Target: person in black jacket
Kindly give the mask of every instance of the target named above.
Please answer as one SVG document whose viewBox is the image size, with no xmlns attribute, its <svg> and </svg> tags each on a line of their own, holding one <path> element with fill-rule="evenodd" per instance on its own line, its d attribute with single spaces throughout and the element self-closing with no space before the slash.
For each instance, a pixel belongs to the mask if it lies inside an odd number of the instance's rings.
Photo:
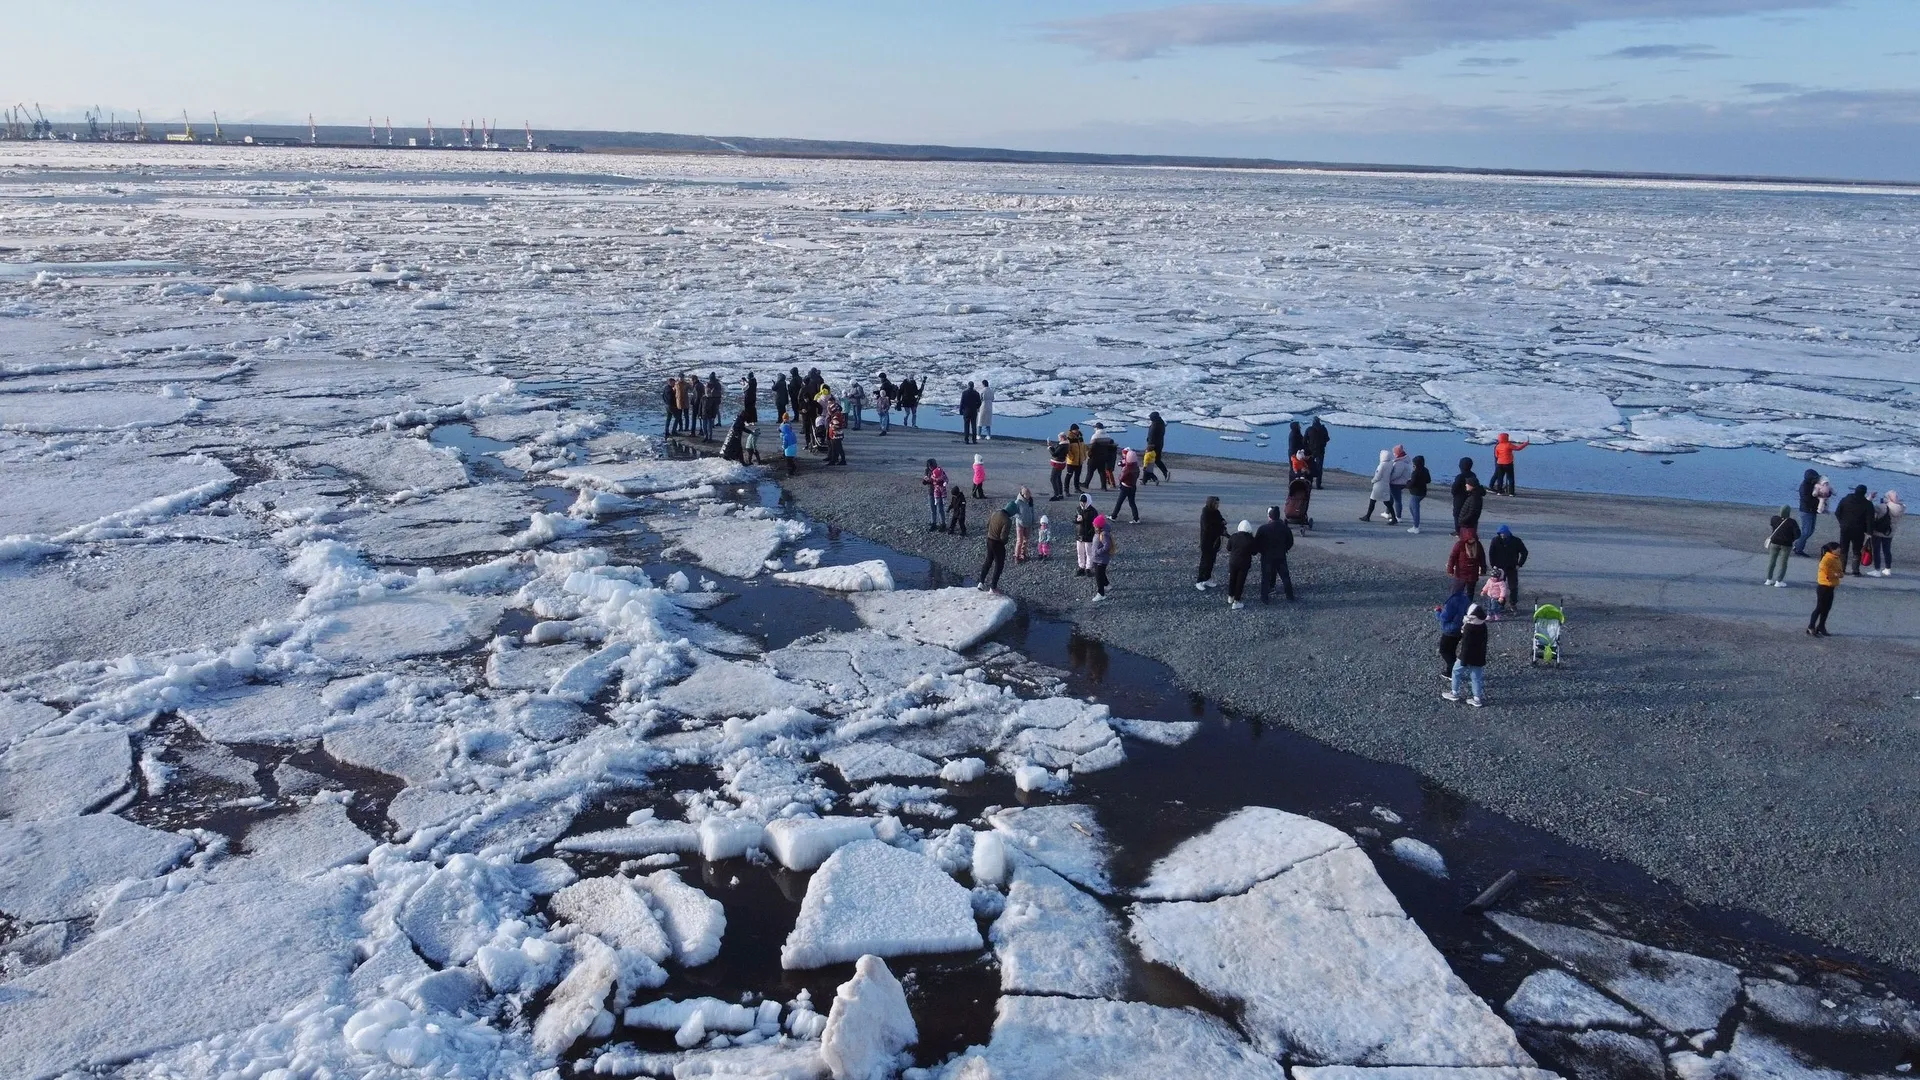
<svg viewBox="0 0 1920 1080">
<path fill-rule="evenodd" d="M 1454 532 L 1457 536 L 1463 528 L 1477 529 L 1484 498 L 1484 489 L 1473 469 L 1473 459 L 1464 457 L 1459 460 L 1459 469 L 1451 488 Z"/>
<path fill-rule="evenodd" d="M 1164 445 L 1167 424 L 1158 412 L 1154 411 L 1149 414 L 1149 426 L 1145 444 L 1147 450 L 1152 456 L 1152 465 L 1144 467 L 1146 472 L 1156 467 L 1164 479 L 1170 481 L 1171 477 L 1170 470 L 1167 465 Z"/>
<path fill-rule="evenodd" d="M 1287 456 L 1289 460 L 1306 451 L 1306 438 L 1299 421 L 1292 421 L 1289 428 Z"/>
<path fill-rule="evenodd" d="M 1305 433 L 1305 447 L 1312 465 L 1312 479 L 1317 490 L 1324 488 L 1323 475 L 1326 450 L 1331 438 L 1330 433 L 1319 418 L 1315 417 Z"/>
<path fill-rule="evenodd" d="M 1413 472 L 1406 485 L 1406 490 L 1409 500 L 1412 525 L 1408 532 L 1419 535 L 1420 529 L 1422 503 L 1427 495 L 1432 478 L 1422 455 L 1414 455 L 1413 460 Z"/>
<path fill-rule="evenodd" d="M 1806 469 L 1799 487 L 1799 518 L 1800 534 L 1792 549 L 1794 556 L 1808 556 L 1805 546 L 1812 537 L 1820 510 L 1820 500 L 1814 490 L 1820 479 L 1818 471 L 1814 469 Z"/>
<path fill-rule="evenodd" d="M 663 435 L 670 436 L 676 428 L 680 417 L 680 413 L 677 407 L 678 389 L 677 379 L 669 378 L 662 391 L 663 404 L 666 415 Z"/>
<path fill-rule="evenodd" d="M 1230 609 L 1237 610 L 1244 608 L 1243 598 L 1245 587 L 1257 550 L 1256 534 L 1250 522 L 1242 519 L 1227 544 L 1229 567 L 1228 597 Z"/>
<path fill-rule="evenodd" d="M 1464 619 L 1449 690 L 1441 695 L 1447 701 L 1460 701 L 1464 682 L 1471 685 L 1471 696 L 1466 699 L 1470 706 L 1479 707 L 1483 704 L 1484 674 L 1488 653 L 1488 623 L 1486 610 L 1476 604 L 1468 608 Z"/>
<path fill-rule="evenodd" d="M 1227 530 L 1227 524 L 1219 508 L 1220 501 L 1218 496 L 1209 496 L 1201 512 L 1200 521 L 1200 556 L 1195 585 L 1196 590 L 1203 591 L 1217 586 L 1212 577 L 1215 562 Z"/>
<path fill-rule="evenodd" d="M 1060 433 L 1056 439 L 1049 442 L 1048 451 L 1050 466 L 1050 480 L 1052 491 L 1049 501 L 1062 501 L 1066 495 L 1069 445 L 1066 433 Z"/>
<path fill-rule="evenodd" d="M 1096 423 L 1093 438 L 1089 444 L 1088 467 L 1088 482 L 1098 473 L 1100 481 L 1100 491 L 1109 491 L 1113 485 L 1113 472 L 1118 449 L 1117 444 L 1106 431 L 1103 424 Z"/>
<path fill-rule="evenodd" d="M 772 393 L 778 419 L 787 419 L 790 413 L 791 401 L 790 389 L 784 374 L 777 374 L 772 389 Z"/>
<path fill-rule="evenodd" d="M 1840 530 L 1843 558 L 1848 574 L 1861 577 L 1861 563 L 1862 551 L 1874 522 L 1875 510 L 1865 485 L 1859 485 L 1848 495 L 1839 500 L 1834 512 Z"/>
<path fill-rule="evenodd" d="M 1508 585 L 1508 594 L 1505 607 L 1509 612 L 1518 609 L 1520 597 L 1520 582 L 1519 569 L 1526 564 L 1529 553 L 1523 541 L 1512 533 L 1509 527 L 1503 524 L 1498 529 L 1495 537 L 1488 548 L 1488 560 L 1490 565 L 1503 571 Z"/>
<path fill-rule="evenodd" d="M 755 375 L 750 371 L 746 377 L 743 392 L 743 399 L 740 414 L 748 424 L 757 424 L 758 420 L 757 403 L 758 383 Z"/>
<path fill-rule="evenodd" d="M 1099 515 L 1091 496 L 1082 493 L 1075 519 L 1076 553 L 1077 565 L 1076 576 L 1091 576 L 1092 570 L 1091 551 L 1096 532 L 1093 522 Z"/>
<path fill-rule="evenodd" d="M 1289 602 L 1296 600 L 1286 556 L 1294 542 L 1294 536 L 1285 522 L 1280 506 L 1270 506 L 1268 513 L 1268 521 L 1257 530 L 1255 540 L 1261 562 L 1261 601 L 1269 604 L 1276 576 L 1284 587 L 1284 595 Z"/>
<path fill-rule="evenodd" d="M 968 382 L 960 395 L 958 404 L 963 428 L 963 442 L 971 444 L 978 442 L 978 418 L 982 399 L 973 382 Z"/>
</svg>

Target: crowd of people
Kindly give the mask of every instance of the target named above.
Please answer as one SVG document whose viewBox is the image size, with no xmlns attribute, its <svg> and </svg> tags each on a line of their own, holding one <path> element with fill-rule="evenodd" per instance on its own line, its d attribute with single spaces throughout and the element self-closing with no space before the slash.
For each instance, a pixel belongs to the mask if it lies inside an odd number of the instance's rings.
<svg viewBox="0 0 1920 1080">
<path fill-rule="evenodd" d="M 1764 546 L 1768 556 L 1765 586 L 1785 587 L 1793 557 L 1816 557 L 1806 550 L 1816 533 L 1820 518 L 1832 514 L 1839 537 L 1820 546 L 1815 569 L 1816 602 L 1805 632 L 1810 636 L 1828 637 L 1827 624 L 1838 587 L 1847 576 L 1893 576 L 1892 541 L 1897 522 L 1904 516 L 1905 507 L 1896 490 L 1875 495 L 1863 484 L 1839 499 L 1830 480 L 1815 469 L 1806 469 L 1800 485 L 1798 511 L 1785 505 L 1770 520 Z"/>
</svg>

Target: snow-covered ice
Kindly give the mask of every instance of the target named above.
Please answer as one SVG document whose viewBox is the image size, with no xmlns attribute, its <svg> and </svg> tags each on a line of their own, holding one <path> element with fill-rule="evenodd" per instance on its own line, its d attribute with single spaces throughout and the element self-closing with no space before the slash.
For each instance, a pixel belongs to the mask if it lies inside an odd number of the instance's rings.
<svg viewBox="0 0 1920 1080">
<path fill-rule="evenodd" d="M 877 840 L 858 840 L 834 852 L 810 879 L 796 924 L 781 951 L 782 968 L 807 969 L 855 960 L 868 953 L 883 957 L 974 950 L 983 946 L 967 889 L 922 855 L 889 846 Z"/>
<path fill-rule="evenodd" d="M 0 756 L 0 821 L 40 820 L 83 814 L 107 801 L 128 787 L 133 765 L 131 743 L 125 732 L 104 731 L 30 737 L 16 742 Z"/>
<path fill-rule="evenodd" d="M 194 842 L 185 837 L 144 827 L 111 815 L 97 814 L 37 821 L 0 822 L 0 912 L 20 922 L 34 923 L 81 918 L 94 912 L 102 891 L 123 880 L 151 878 L 167 871 L 195 850 Z"/>
<path fill-rule="evenodd" d="M 1508 1018 L 1516 1023 L 1576 1031 L 1597 1027 L 1635 1030 L 1646 1025 L 1642 1017 L 1561 970 L 1549 968 L 1534 972 L 1523 981 L 1503 1007 Z"/>
<path fill-rule="evenodd" d="M 962 587 L 951 587 L 937 590 L 852 593 L 851 600 L 862 622 L 885 633 L 955 650 L 964 650 L 980 642 L 1013 617 L 1017 606 L 1011 598 Z"/>
<path fill-rule="evenodd" d="M 1504 930 L 1646 1015 L 1667 1030 L 1688 1034 L 1715 1029 L 1734 1004 L 1741 985 L 1739 970 L 1717 961 L 1658 948 L 1580 928 L 1542 922 L 1506 913 L 1492 913 L 1489 917 Z"/>
<path fill-rule="evenodd" d="M 1148 900 L 1207 900 L 1242 892 L 1307 860 L 1336 850 L 1354 847 L 1353 840 L 1340 830 L 1305 817 L 1266 807 L 1246 807 L 1226 818 L 1205 833 L 1187 841 L 1154 864 L 1148 879 L 1134 894 Z"/>
<path fill-rule="evenodd" d="M 1003 994 L 1054 994 L 1078 997 L 1119 997 L 1126 976 L 1126 960 L 1121 951 L 1119 924 L 1098 901 L 1043 866 L 1028 863 L 1015 869 L 1003 912 L 990 928 L 989 937 L 999 958 Z"/>
<path fill-rule="evenodd" d="M 842 846 L 874 837 L 873 819 L 835 816 L 782 818 L 768 823 L 764 830 L 766 842 L 772 855 L 784 866 L 791 870 L 806 871 L 817 868 Z"/>
<path fill-rule="evenodd" d="M 1077 804 L 1059 804 L 1033 807 L 1015 807 L 1000 811 L 990 819 L 994 829 L 1007 837 L 1007 846 L 1022 857 L 1038 862 L 1067 880 L 1101 895 L 1114 892 L 1108 869 L 1109 853 L 1103 830 L 1099 826 L 1091 807 Z"/>
<path fill-rule="evenodd" d="M 834 591 L 846 592 L 889 591 L 896 587 L 889 567 L 884 561 L 875 559 L 854 564 L 822 567 L 776 573 L 775 577 L 782 581 Z"/>
<path fill-rule="evenodd" d="M 1206 1077 L 1221 1080 L 1284 1080 L 1287 1070 L 1245 1045 L 1225 1022 L 1190 1009 L 1171 1009 L 1133 1002 L 1047 997 L 1007 996 L 1000 999 L 990 1042 L 954 1062 L 942 1075 L 950 1080 L 1153 1080 L 1179 1076 Z"/>
<path fill-rule="evenodd" d="M 918 1041 L 918 1030 L 901 985 L 878 955 L 859 956 L 853 978 L 837 988 L 821 1039 L 821 1056 L 836 1080 L 891 1080 L 899 1068 L 901 1052 Z"/>
</svg>

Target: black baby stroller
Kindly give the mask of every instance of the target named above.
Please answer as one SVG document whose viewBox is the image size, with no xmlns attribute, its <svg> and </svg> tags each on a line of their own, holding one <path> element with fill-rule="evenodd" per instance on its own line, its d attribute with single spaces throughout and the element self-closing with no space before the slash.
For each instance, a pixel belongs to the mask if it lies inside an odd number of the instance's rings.
<svg viewBox="0 0 1920 1080">
<path fill-rule="evenodd" d="M 1284 511 L 1285 520 L 1288 525 L 1310 530 L 1313 526 L 1313 521 L 1310 515 L 1310 503 L 1313 487 L 1310 478 L 1303 476 L 1296 476 L 1290 481 Z"/>
</svg>

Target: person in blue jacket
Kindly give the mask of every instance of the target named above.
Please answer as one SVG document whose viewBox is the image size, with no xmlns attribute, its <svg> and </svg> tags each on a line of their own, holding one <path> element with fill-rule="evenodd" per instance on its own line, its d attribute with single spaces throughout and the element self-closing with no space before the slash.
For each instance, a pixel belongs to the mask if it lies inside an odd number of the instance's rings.
<svg viewBox="0 0 1920 1080">
<path fill-rule="evenodd" d="M 1471 605 L 1471 598 L 1464 592 L 1454 592 L 1435 610 L 1440 626 L 1439 654 L 1443 661 L 1443 677 L 1451 682 L 1453 670 L 1457 659 L 1458 649 L 1464 629 L 1464 622 L 1467 610 Z"/>
</svg>

